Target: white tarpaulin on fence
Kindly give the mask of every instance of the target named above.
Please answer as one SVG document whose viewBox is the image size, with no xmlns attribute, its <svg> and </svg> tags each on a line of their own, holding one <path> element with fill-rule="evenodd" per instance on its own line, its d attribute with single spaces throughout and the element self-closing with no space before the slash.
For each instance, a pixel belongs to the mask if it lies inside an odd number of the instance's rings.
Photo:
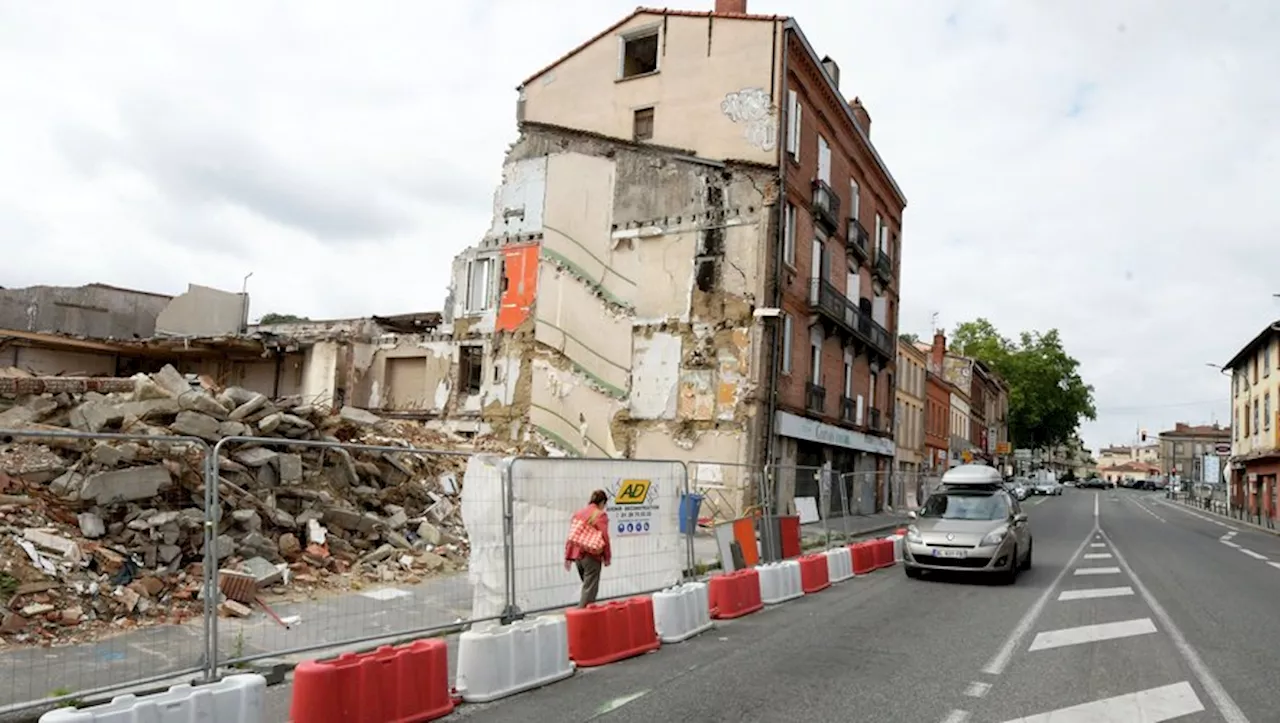
<svg viewBox="0 0 1280 723">
<path fill-rule="evenodd" d="M 685 481 L 684 465 L 671 462 L 559 458 L 507 460 L 478 454 L 469 460 L 462 491 L 462 516 L 470 542 L 469 576 L 474 587 L 473 617 L 482 618 L 500 615 L 505 605 L 505 564 L 501 523 L 504 505 L 503 474 L 511 464 L 515 561 L 516 605 L 526 611 L 575 604 L 581 585 L 576 572 L 563 570 L 563 552 L 572 513 L 586 505 L 593 489 L 605 489 L 611 496 L 607 507 L 613 551 L 613 564 L 602 572 L 600 598 L 620 596 L 663 588 L 680 582 L 688 548 L 679 530 L 678 508 Z"/>
</svg>

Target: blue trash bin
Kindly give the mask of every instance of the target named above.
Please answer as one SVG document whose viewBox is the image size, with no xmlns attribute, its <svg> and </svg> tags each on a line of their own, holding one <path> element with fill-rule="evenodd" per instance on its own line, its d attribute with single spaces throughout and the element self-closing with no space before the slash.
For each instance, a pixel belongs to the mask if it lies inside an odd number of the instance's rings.
<svg viewBox="0 0 1280 723">
<path fill-rule="evenodd" d="M 679 512 L 679 533 L 684 534 L 690 534 L 697 530 L 698 515 L 704 496 L 697 494 L 682 494 L 680 499 Z"/>
</svg>

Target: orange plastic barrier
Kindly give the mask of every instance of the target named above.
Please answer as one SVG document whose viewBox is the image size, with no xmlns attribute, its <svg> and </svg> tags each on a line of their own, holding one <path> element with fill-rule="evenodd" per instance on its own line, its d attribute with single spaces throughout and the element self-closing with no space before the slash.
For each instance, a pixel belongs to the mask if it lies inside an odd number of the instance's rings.
<svg viewBox="0 0 1280 723">
<path fill-rule="evenodd" d="M 781 553 L 783 559 L 791 559 L 799 556 L 802 552 L 799 516 L 785 516 L 778 518 Z"/>
<path fill-rule="evenodd" d="M 711 616 L 716 619 L 735 619 L 763 609 L 758 571 L 754 569 L 744 569 L 709 578 L 709 605 L 711 609 Z"/>
<path fill-rule="evenodd" d="M 648 597 L 636 597 L 625 600 L 591 605 L 586 608 L 576 608 L 566 611 L 570 658 L 580 667 L 590 667 L 603 665 L 639 655 L 660 648 L 661 642 L 656 630 L 652 600 Z"/>
<path fill-rule="evenodd" d="M 368 653 L 346 653 L 332 660 L 302 662 L 294 671 L 291 719 L 294 723 L 405 723 L 437 720 L 454 711 L 455 701 L 449 689 L 447 651 L 444 640 L 420 640 L 398 647 L 385 646 Z"/>
<path fill-rule="evenodd" d="M 801 586 L 805 594 L 813 594 L 830 587 L 829 569 L 826 557 L 820 554 L 809 554 L 799 557 L 801 576 Z"/>
<path fill-rule="evenodd" d="M 857 542 L 848 546 L 852 555 L 853 561 L 853 567 L 855 575 L 862 575 L 867 574 L 876 569 L 876 561 L 872 542 Z"/>
</svg>

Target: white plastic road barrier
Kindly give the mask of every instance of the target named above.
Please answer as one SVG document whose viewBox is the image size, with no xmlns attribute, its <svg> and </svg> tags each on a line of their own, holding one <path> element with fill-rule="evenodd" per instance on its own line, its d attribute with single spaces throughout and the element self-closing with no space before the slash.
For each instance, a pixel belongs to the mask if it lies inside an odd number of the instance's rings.
<svg viewBox="0 0 1280 723">
<path fill-rule="evenodd" d="M 509 625 L 475 629 L 462 633 L 459 640 L 456 687 L 463 700 L 474 703 L 482 703 L 496 700 L 570 677 L 574 672 L 574 664 L 569 660 L 567 626 L 564 616 L 543 616 L 536 618 L 517 621 Z"/>
<path fill-rule="evenodd" d="M 680 643 L 711 628 L 713 624 L 710 615 L 708 586 L 704 583 L 693 582 L 682 584 L 653 594 L 652 598 L 657 631 L 663 643 Z"/>
<path fill-rule="evenodd" d="M 902 562 L 903 558 L 904 536 L 895 534 L 885 538 L 893 541 L 894 558 L 895 562 Z"/>
<path fill-rule="evenodd" d="M 238 674 L 225 677 L 217 683 L 193 687 L 187 684 L 173 686 L 166 692 L 140 697 L 130 694 L 117 697 L 107 704 L 78 710 L 67 708 L 47 712 L 39 718 L 39 723 L 264 723 L 266 678 L 256 674 Z"/>
<path fill-rule="evenodd" d="M 829 578 L 832 583 L 842 582 L 854 576 L 851 551 L 846 547 L 840 547 L 823 552 L 827 559 Z"/>
<path fill-rule="evenodd" d="M 788 560 L 782 562 L 768 563 L 757 567 L 761 591 L 761 598 L 764 603 L 772 605 L 781 603 L 801 597 L 804 593 L 802 588 L 800 566 L 797 560 Z"/>
</svg>

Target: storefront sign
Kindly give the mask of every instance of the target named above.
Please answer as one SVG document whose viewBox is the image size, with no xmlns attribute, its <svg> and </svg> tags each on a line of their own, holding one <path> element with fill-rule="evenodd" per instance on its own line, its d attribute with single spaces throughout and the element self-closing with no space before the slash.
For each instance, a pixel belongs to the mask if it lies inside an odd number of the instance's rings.
<svg viewBox="0 0 1280 723">
<path fill-rule="evenodd" d="M 842 428 L 799 416 L 783 411 L 778 411 L 776 418 L 776 433 L 781 436 L 885 456 L 892 456 L 896 453 L 893 440 L 869 435 L 856 431 Z"/>
</svg>

